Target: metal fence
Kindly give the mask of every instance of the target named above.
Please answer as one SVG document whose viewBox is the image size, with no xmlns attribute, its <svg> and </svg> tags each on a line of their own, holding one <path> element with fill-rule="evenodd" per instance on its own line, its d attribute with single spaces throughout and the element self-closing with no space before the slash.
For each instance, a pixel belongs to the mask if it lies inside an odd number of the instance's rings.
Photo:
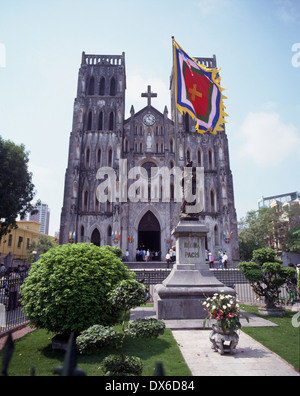
<svg viewBox="0 0 300 396">
<path fill-rule="evenodd" d="M 249 281 L 246 279 L 239 269 L 210 269 L 210 270 L 216 278 L 226 286 L 233 288 L 236 292 L 236 296 L 238 300 L 242 303 L 249 304 L 264 305 L 264 299 L 257 296 L 254 292 Z M 150 295 L 150 300 L 152 300 L 153 293 L 155 285 L 163 282 L 167 277 L 172 270 L 162 269 L 160 270 L 133 270 L 136 274 L 136 279 L 144 284 L 148 288 Z M 285 287 L 282 287 L 280 295 L 283 300 L 287 298 L 288 293 Z"/>
<path fill-rule="evenodd" d="M 12 272 L 12 273 L 5 275 L 0 276 L 0 335 L 20 326 L 27 323 L 26 318 L 22 310 L 22 307 L 19 301 L 21 297 L 20 290 L 21 285 L 22 285 L 27 274 L 23 273 L 19 274 L 19 273 Z"/>
</svg>

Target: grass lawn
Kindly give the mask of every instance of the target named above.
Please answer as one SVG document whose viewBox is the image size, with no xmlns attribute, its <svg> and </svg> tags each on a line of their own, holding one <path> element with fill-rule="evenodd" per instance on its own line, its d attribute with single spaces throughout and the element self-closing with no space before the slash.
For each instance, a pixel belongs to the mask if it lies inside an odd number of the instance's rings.
<svg viewBox="0 0 300 396">
<path fill-rule="evenodd" d="M 15 351 L 9 366 L 8 371 L 9 376 L 28 376 L 33 365 L 36 371 L 36 376 L 51 376 L 55 367 L 63 365 L 64 353 L 57 352 L 53 352 L 51 346 L 51 335 L 44 330 L 36 330 L 15 341 Z M 160 335 L 157 339 L 152 339 L 144 340 L 140 339 L 136 340 L 128 339 L 125 342 L 124 352 L 129 355 L 137 356 L 141 358 L 144 365 L 142 376 L 153 376 L 155 367 L 157 361 L 162 361 L 166 376 L 191 376 L 191 373 L 184 360 L 170 330 L 166 329 L 164 335 Z M 116 352 L 112 349 L 105 348 L 99 354 L 89 355 L 79 355 L 77 366 L 84 370 L 88 376 L 102 376 L 103 374 L 100 365 L 101 360 L 108 355 Z M 2 358 L 2 354 L 0 351 L 0 362 Z"/>
<path fill-rule="evenodd" d="M 259 328 L 247 327 L 243 327 L 242 330 L 247 334 L 281 357 L 300 371 L 300 328 L 292 326 L 292 318 L 297 312 L 286 310 L 286 316 L 282 318 L 269 316 L 269 317 L 262 316 L 258 314 L 258 307 L 254 306 L 247 306 L 243 305 L 241 308 L 256 315 L 266 319 L 277 324 L 280 327 L 263 327 Z"/>
</svg>

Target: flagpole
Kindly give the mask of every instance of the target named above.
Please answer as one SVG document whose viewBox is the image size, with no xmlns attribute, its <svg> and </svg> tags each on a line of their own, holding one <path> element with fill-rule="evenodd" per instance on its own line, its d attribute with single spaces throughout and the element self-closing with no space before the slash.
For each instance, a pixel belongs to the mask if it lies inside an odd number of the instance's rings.
<svg viewBox="0 0 300 396">
<path fill-rule="evenodd" d="M 174 43 L 175 39 L 173 35 L 172 38 L 172 49 L 173 69 L 173 99 L 174 119 L 174 130 L 175 146 L 174 144 L 175 152 L 175 167 L 178 167 L 178 120 L 175 93 L 175 58 L 174 60 L 175 54 Z M 179 218 L 179 213 L 180 209 L 178 199 L 176 199 L 176 203 L 177 215 Z"/>
</svg>

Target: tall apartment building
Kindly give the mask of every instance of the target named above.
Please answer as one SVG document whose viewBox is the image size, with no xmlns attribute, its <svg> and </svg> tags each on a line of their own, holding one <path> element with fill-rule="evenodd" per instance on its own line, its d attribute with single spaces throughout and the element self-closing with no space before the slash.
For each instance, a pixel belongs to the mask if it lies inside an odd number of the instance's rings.
<svg viewBox="0 0 300 396">
<path fill-rule="evenodd" d="M 35 221 L 41 223 L 40 228 L 40 233 L 47 234 L 48 236 L 49 232 L 49 231 L 50 211 L 50 209 L 49 211 L 48 204 L 41 202 L 41 203 L 37 208 L 38 213 L 33 214 L 29 214 L 29 221 Z"/>
</svg>

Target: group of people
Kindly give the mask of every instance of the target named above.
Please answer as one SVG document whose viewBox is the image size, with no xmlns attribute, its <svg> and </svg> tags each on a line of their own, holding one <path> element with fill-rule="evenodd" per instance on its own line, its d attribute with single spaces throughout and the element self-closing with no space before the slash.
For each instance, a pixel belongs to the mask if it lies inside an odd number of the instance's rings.
<svg viewBox="0 0 300 396">
<path fill-rule="evenodd" d="M 160 259 L 161 252 L 159 251 L 152 251 L 149 249 L 141 248 L 137 248 L 136 253 L 136 261 L 140 262 L 159 261 Z M 127 258 L 126 261 L 128 261 Z M 126 255 L 125 258 L 127 257 Z"/>
<path fill-rule="evenodd" d="M 227 269 L 228 259 L 228 257 L 226 251 L 219 250 L 218 253 L 218 269 Z M 209 251 L 211 250 L 206 250 L 206 259 L 209 263 L 209 267 L 212 268 L 214 268 L 214 263 L 215 259 L 212 252 Z"/>
</svg>

